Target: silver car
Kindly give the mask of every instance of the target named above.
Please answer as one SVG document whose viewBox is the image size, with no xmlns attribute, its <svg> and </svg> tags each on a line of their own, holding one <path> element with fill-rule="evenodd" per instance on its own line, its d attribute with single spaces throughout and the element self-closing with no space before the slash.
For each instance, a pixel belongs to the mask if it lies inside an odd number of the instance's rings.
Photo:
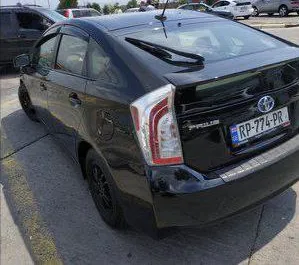
<svg viewBox="0 0 299 265">
<path fill-rule="evenodd" d="M 289 13 L 293 12 L 297 12 L 299 16 L 299 0 L 255 0 L 252 2 L 253 10 L 254 8 L 253 16 L 257 16 L 261 13 L 268 13 L 269 16 L 271 16 L 275 13 L 280 13 L 278 14 L 282 17 L 286 17 Z"/>
</svg>

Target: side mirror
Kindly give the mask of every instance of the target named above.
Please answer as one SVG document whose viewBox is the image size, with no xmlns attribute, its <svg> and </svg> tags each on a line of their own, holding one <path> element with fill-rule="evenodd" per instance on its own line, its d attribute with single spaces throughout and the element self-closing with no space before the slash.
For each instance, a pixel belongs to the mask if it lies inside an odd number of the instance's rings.
<svg viewBox="0 0 299 265">
<path fill-rule="evenodd" d="M 29 66 L 30 64 L 30 56 L 27 54 L 22 54 L 14 58 L 13 63 L 15 68 L 19 68 Z"/>
</svg>

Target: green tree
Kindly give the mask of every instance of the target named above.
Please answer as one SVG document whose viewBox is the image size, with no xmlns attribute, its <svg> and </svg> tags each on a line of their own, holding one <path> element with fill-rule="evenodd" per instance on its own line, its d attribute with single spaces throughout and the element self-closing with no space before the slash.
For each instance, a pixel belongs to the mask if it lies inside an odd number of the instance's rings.
<svg viewBox="0 0 299 265">
<path fill-rule="evenodd" d="M 130 0 L 127 4 L 127 8 L 129 9 L 130 8 L 134 8 L 138 7 L 138 5 L 137 0 Z"/>
<path fill-rule="evenodd" d="M 95 2 L 91 4 L 91 8 L 92 8 L 100 12 L 102 11 L 100 5 L 97 3 Z"/>
<path fill-rule="evenodd" d="M 179 6 L 182 5 L 189 3 L 188 2 L 188 0 L 179 0 L 178 2 Z"/>
<path fill-rule="evenodd" d="M 110 13 L 110 10 L 108 5 L 106 3 L 103 7 L 103 11 L 102 9 L 104 15 L 106 15 Z"/>
<path fill-rule="evenodd" d="M 58 0 L 60 1 L 58 6 L 57 9 L 75 8 L 78 6 L 78 1 L 76 0 Z"/>
</svg>

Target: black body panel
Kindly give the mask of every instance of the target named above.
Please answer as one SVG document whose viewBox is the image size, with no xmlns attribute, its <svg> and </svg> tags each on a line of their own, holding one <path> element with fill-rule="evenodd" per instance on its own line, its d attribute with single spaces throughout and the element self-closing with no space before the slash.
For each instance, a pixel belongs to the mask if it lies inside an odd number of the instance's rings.
<svg viewBox="0 0 299 265">
<path fill-rule="evenodd" d="M 253 155 L 272 146 L 282 140 L 290 137 L 297 133 L 299 128 L 298 117 L 299 110 L 298 106 L 299 94 L 299 59 L 297 59 L 243 72 L 239 74 L 218 78 L 206 83 L 207 81 L 195 82 L 196 85 L 189 87 L 182 86 L 177 89 L 176 104 L 177 114 L 184 154 L 185 163 L 193 168 L 202 172 L 207 172 L 229 164 L 234 163 Z M 232 146 L 232 142 L 230 128 L 233 124 L 238 124 L 251 119 L 263 115 L 259 111 L 257 105 L 259 99 L 265 95 L 269 95 L 275 99 L 275 109 L 280 109 L 284 107 L 288 107 L 291 121 L 291 126 L 275 130 L 274 131 L 238 147 Z M 175 84 L 179 82 L 173 78 L 172 80 Z M 204 128 L 199 127 L 204 124 L 206 124 Z M 217 124 L 212 125 L 215 120 Z"/>
</svg>

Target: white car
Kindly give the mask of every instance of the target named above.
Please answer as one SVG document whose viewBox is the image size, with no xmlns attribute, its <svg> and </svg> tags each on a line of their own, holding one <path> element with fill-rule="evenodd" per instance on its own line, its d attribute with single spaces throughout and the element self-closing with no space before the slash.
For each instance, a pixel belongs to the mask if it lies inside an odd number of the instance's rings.
<svg viewBox="0 0 299 265">
<path fill-rule="evenodd" d="M 213 9 L 221 11 L 227 11 L 231 12 L 234 16 L 234 18 L 240 17 L 244 17 L 245 19 L 249 19 L 249 18 L 252 14 L 254 10 L 253 10 L 251 2 L 242 0 L 220 0 L 213 4 L 212 7 Z"/>
</svg>

